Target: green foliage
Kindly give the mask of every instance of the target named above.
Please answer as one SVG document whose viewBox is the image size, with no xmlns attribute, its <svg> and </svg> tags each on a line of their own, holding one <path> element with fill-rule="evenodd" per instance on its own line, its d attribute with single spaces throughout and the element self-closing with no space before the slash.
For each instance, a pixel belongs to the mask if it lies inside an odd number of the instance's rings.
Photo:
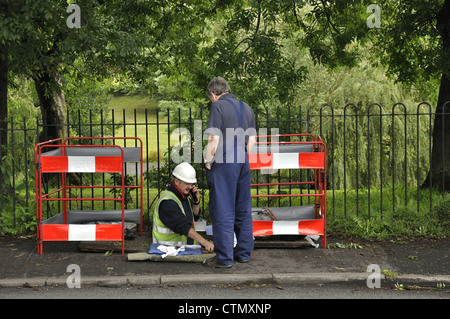
<svg viewBox="0 0 450 319">
<path fill-rule="evenodd" d="M 444 200 L 438 204 L 433 207 L 433 212 L 435 216 L 443 228 L 449 229 L 450 227 L 450 200 L 448 199 Z"/>
<path fill-rule="evenodd" d="M 110 177 L 110 185 L 122 185 L 122 175 L 120 174 L 111 174 Z M 130 188 L 125 188 L 124 203 L 127 208 L 127 205 L 133 202 L 133 196 L 131 195 L 132 189 Z M 126 175 L 123 179 L 124 179 L 124 186 L 130 186 L 135 185 L 135 181 L 134 177 L 130 175 Z M 108 191 L 115 196 L 113 197 L 116 198 L 121 198 L 122 196 L 122 189 L 120 188 L 112 188 Z"/>
<path fill-rule="evenodd" d="M 375 30 L 371 30 L 370 34 L 372 38 L 377 46 L 377 53 L 386 52 L 386 54 L 380 54 L 382 61 L 388 68 L 389 74 L 396 75 L 398 80 L 407 83 L 412 83 L 425 82 L 432 78 L 439 77 L 443 72 L 450 70 L 449 58 L 449 53 L 443 50 L 440 31 L 437 25 L 439 17 L 439 13 L 444 4 L 444 0 L 440 0 L 424 2 L 422 1 L 415 0 L 404 2 L 399 6 L 391 1 L 383 1 L 378 3 L 383 9 L 383 16 L 384 20 L 382 28 Z"/>
<path fill-rule="evenodd" d="M 304 10 L 304 17 L 298 25 L 305 34 L 299 41 L 302 47 L 309 48 L 311 55 L 315 61 L 334 68 L 339 65 L 356 66 L 361 53 L 354 50 L 353 43 L 357 42 L 361 44 L 371 43 L 372 59 L 373 63 L 382 63 L 387 67 L 388 73 L 394 79 L 407 84 L 424 84 L 431 79 L 439 78 L 443 71 L 449 71 L 448 51 L 442 50 L 441 30 L 437 26 L 439 14 L 443 7 L 444 0 L 425 2 L 417 0 L 403 2 L 399 3 L 387 0 L 377 1 L 380 11 L 380 28 L 369 28 L 366 21 L 369 16 L 366 10 L 373 1 L 356 1 L 339 0 L 330 2 L 312 1 Z"/>
<path fill-rule="evenodd" d="M 431 150 L 431 138 L 430 123 L 433 118 L 431 108 L 428 104 L 398 104 L 382 106 L 378 104 L 370 105 L 363 105 L 347 104 L 343 111 L 336 109 L 333 114 L 330 106 L 324 106 L 321 111 L 326 117 L 313 119 L 311 123 L 312 132 L 318 132 L 330 149 L 328 156 L 328 163 L 334 167 L 334 172 L 330 171 L 329 180 L 334 183 L 334 187 L 340 189 L 344 187 L 351 188 L 377 186 L 391 182 L 397 183 L 407 181 L 409 187 L 415 187 L 421 184 L 425 178 L 428 170 Z M 342 118 L 343 114 L 351 116 Z M 423 112 L 421 116 L 416 115 Z"/>
<path fill-rule="evenodd" d="M 358 202 L 355 192 L 336 191 L 333 198 L 331 191 L 328 195 L 328 203 L 327 226 L 329 234 L 337 234 L 360 237 L 367 239 L 391 239 L 421 237 L 441 237 L 450 235 L 450 225 L 447 218 L 449 213 L 449 198 L 448 194 L 444 196 L 435 192 L 430 196 L 429 190 L 421 190 L 418 196 L 417 189 L 409 190 L 407 196 L 410 200 L 404 205 L 404 190 L 400 187 L 395 187 L 394 192 L 392 188 L 383 190 L 383 202 L 381 202 L 380 189 L 371 190 L 371 215 L 369 219 L 368 192 L 360 192 Z M 345 211 L 344 200 L 344 195 L 347 195 L 347 211 Z M 396 199 L 392 199 L 393 194 L 398 194 Z M 433 205 L 430 211 L 430 199 Z"/>
<path fill-rule="evenodd" d="M 364 41 L 363 35 L 367 32 L 366 20 L 367 16 L 366 11 L 366 6 L 360 1 L 341 1 L 337 0 L 329 3 L 320 1 L 312 1 L 310 6 L 306 6 L 302 12 L 302 20 L 297 24 L 298 28 L 304 32 L 304 35 L 298 40 L 299 46 L 309 48 L 311 56 L 316 62 L 332 67 L 336 67 L 340 65 L 351 66 L 355 66 L 358 61 L 358 53 L 353 50 L 352 43 L 357 40 Z"/>
<path fill-rule="evenodd" d="M 14 235 L 26 233 L 35 230 L 36 224 L 35 215 L 36 201 L 31 197 L 32 184 L 34 184 L 34 176 L 27 179 L 23 178 L 13 178 L 15 165 L 22 166 L 10 155 L 5 155 L 2 160 L 1 173 L 9 179 L 5 181 L 5 184 L 12 186 L 8 188 L 4 187 L 0 190 L 0 234 L 10 234 Z"/>
<path fill-rule="evenodd" d="M 111 97 L 109 93 L 110 89 L 110 83 L 106 80 L 97 80 L 74 73 L 69 74 L 64 77 L 65 94 L 66 102 L 68 106 L 70 120 L 71 124 L 68 136 L 109 136 L 113 135 L 112 128 L 112 121 L 109 115 L 108 103 Z M 87 123 L 103 124 L 102 126 L 98 125 L 93 126 L 81 125 L 76 124 Z"/>
</svg>

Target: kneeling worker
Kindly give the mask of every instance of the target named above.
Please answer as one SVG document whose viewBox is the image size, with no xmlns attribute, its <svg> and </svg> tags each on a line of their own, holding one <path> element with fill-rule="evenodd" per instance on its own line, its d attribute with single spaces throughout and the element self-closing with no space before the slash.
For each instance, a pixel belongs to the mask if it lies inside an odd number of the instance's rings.
<svg viewBox="0 0 450 319">
<path fill-rule="evenodd" d="M 204 247 L 209 252 L 214 251 L 214 245 L 195 231 L 193 220 L 198 220 L 200 211 L 199 204 L 199 192 L 195 184 L 197 182 L 195 169 L 189 164 L 184 162 L 177 165 L 171 174 L 175 177 L 169 186 L 162 194 L 156 205 L 153 221 L 153 229 L 152 234 L 154 243 L 173 246 L 190 245 L 198 243 Z"/>
</svg>

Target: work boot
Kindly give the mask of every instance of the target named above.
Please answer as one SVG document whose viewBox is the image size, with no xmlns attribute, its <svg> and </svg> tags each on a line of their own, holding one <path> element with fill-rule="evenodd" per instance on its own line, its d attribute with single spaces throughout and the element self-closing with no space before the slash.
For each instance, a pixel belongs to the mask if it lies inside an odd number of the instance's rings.
<svg viewBox="0 0 450 319">
<path fill-rule="evenodd" d="M 240 263 L 247 263 L 251 260 L 249 259 L 243 259 L 236 257 L 235 256 L 234 261 L 236 261 Z"/>
<path fill-rule="evenodd" d="M 234 265 L 233 264 L 225 265 L 227 264 L 222 264 L 217 261 L 216 257 L 212 257 L 212 258 L 207 259 L 201 264 L 206 267 L 219 268 L 230 268 Z"/>
</svg>

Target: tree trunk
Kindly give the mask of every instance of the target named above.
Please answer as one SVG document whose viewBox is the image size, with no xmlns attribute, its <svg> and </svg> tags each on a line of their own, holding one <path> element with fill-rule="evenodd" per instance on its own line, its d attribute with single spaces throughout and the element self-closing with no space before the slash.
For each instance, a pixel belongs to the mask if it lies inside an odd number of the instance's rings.
<svg viewBox="0 0 450 319">
<path fill-rule="evenodd" d="M 7 105 L 8 83 L 8 49 L 6 45 L 0 47 L 0 167 L 4 166 L 2 162 L 3 157 L 6 153 L 7 140 L 8 136 L 7 131 L 7 119 L 8 109 Z M 4 202 L 2 198 L 7 194 L 9 194 L 10 188 L 5 182 L 8 179 L 4 175 L 0 169 L 0 198 L 0 215 L 3 208 L 3 204 Z M 5 175 L 8 173 L 5 171 Z"/>
<path fill-rule="evenodd" d="M 422 186 L 423 187 L 429 187 L 431 186 L 440 190 L 441 191 L 450 191 L 450 79 L 444 74 L 442 77 L 438 102 L 434 123 L 433 140 L 431 159 L 431 167 L 427 177 Z"/>
<path fill-rule="evenodd" d="M 446 66 L 442 76 L 434 124 L 431 166 L 428 176 L 421 187 L 427 187 L 431 186 L 442 191 L 450 191 L 450 64 L 448 60 L 450 56 L 450 0 L 446 0 L 437 18 L 437 28 L 441 35 L 443 46 L 443 56 L 448 58 L 445 60 Z"/>
<path fill-rule="evenodd" d="M 39 98 L 43 122 L 44 127 L 39 139 L 42 141 L 58 138 L 66 139 L 67 135 L 67 106 L 66 106 L 64 93 L 61 87 L 62 85 L 61 77 L 57 72 L 47 69 L 34 78 L 36 90 Z"/>
<path fill-rule="evenodd" d="M 0 164 L 3 157 L 5 148 L 7 144 L 7 121 L 8 109 L 7 105 L 8 83 L 8 48 L 5 46 L 0 46 L 0 146 L 1 144 L 0 153 Z"/>
</svg>

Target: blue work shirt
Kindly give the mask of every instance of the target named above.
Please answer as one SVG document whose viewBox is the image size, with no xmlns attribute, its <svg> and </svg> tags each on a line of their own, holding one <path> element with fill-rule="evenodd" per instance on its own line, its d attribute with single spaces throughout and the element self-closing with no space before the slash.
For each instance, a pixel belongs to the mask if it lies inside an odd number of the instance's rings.
<svg viewBox="0 0 450 319">
<path fill-rule="evenodd" d="M 245 162 L 246 152 L 246 147 L 248 140 L 248 136 L 256 136 L 256 129 L 254 113 L 252 109 L 247 104 L 236 99 L 233 94 L 224 94 L 217 101 L 212 104 L 208 122 L 205 132 L 206 134 L 215 135 L 220 137 L 218 146 L 214 158 L 214 162 L 219 163 L 228 162 L 226 163 L 236 162 L 241 163 Z M 241 125 L 239 128 L 239 117 L 233 104 L 233 102 L 241 116 Z"/>
</svg>

